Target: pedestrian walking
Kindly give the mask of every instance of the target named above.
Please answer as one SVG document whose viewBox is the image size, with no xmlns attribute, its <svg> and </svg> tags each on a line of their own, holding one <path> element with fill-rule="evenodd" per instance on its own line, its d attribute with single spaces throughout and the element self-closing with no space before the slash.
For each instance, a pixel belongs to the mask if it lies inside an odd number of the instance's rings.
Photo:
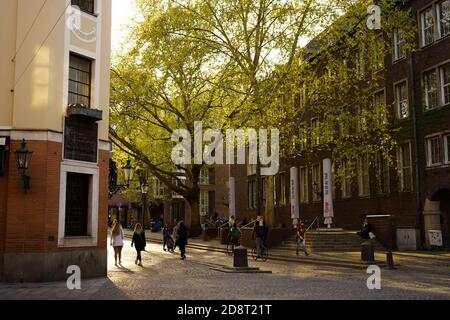
<svg viewBox="0 0 450 320">
<path fill-rule="evenodd" d="M 234 251 L 234 246 L 238 246 L 240 242 L 241 232 L 237 226 L 236 222 L 230 230 L 230 240 L 232 251 Z"/>
<path fill-rule="evenodd" d="M 300 246 L 304 247 L 303 248 L 303 251 L 306 257 L 307 256 L 308 256 L 306 241 L 306 233 L 307 231 L 303 222 L 298 226 L 296 234 L 296 255 L 299 256 Z"/>
<path fill-rule="evenodd" d="M 263 223 L 263 232 L 264 234 L 263 239 L 263 243 L 264 247 L 268 248 L 267 243 L 269 231 L 269 228 L 267 226 L 265 220 Z"/>
<path fill-rule="evenodd" d="M 178 225 L 177 233 L 178 237 L 177 238 L 176 245 L 180 248 L 181 258 L 183 260 L 187 259 L 186 258 L 185 252 L 185 248 L 188 243 L 188 230 L 186 226 L 185 225 L 184 221 L 180 221 Z"/>
<path fill-rule="evenodd" d="M 123 229 L 120 223 L 116 222 L 118 223 L 115 223 L 112 229 L 110 242 L 111 246 L 113 246 L 114 250 L 115 266 L 119 266 L 118 265 L 117 261 L 119 260 L 119 265 L 121 265 L 122 264 L 121 259 L 121 255 L 124 243 L 124 236 Z"/>
<path fill-rule="evenodd" d="M 229 219 L 228 224 L 230 229 L 234 224 L 235 222 L 235 217 L 233 216 L 232 215 Z"/>
<path fill-rule="evenodd" d="M 257 221 L 252 233 L 252 239 L 255 240 L 255 244 L 257 253 L 257 258 L 261 258 L 261 256 L 263 249 L 264 230 L 262 226 L 260 226 L 260 222 L 258 221 Z"/>
<path fill-rule="evenodd" d="M 169 252 L 173 247 L 173 245 L 172 244 L 169 248 L 169 243 L 171 239 L 173 242 L 172 235 L 172 230 L 170 229 L 168 224 L 165 224 L 164 228 L 163 229 L 163 250 L 166 251 L 166 245 Z"/>
<path fill-rule="evenodd" d="M 140 223 L 137 223 L 134 230 L 131 246 L 133 247 L 134 244 L 137 254 L 136 261 L 135 259 L 135 264 L 137 264 L 142 267 L 142 261 L 141 252 L 145 250 L 146 244 L 145 233 Z"/>
</svg>

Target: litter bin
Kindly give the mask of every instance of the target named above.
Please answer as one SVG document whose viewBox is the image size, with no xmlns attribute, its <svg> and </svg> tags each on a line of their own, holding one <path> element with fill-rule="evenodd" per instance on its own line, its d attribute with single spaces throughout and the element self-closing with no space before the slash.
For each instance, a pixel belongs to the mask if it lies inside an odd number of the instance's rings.
<svg viewBox="0 0 450 320">
<path fill-rule="evenodd" d="M 242 246 L 241 246 L 234 248 L 234 268 L 248 268 L 248 263 L 247 248 Z"/>
<path fill-rule="evenodd" d="M 374 249 L 373 245 L 371 241 L 366 241 L 361 244 L 361 260 L 365 262 L 374 262 L 375 260 L 374 253 Z"/>
</svg>

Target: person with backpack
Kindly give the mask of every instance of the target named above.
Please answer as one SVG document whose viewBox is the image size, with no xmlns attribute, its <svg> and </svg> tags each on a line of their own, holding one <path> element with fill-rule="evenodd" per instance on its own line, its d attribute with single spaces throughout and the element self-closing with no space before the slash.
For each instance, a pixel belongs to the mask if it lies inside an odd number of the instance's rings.
<svg viewBox="0 0 450 320">
<path fill-rule="evenodd" d="M 230 240 L 232 251 L 234 251 L 234 246 L 239 246 L 239 242 L 241 234 L 241 232 L 237 226 L 237 225 L 235 222 L 234 224 L 230 230 Z"/>
<path fill-rule="evenodd" d="M 301 244 L 303 247 L 303 249 L 305 256 L 308 256 L 306 241 L 306 230 L 305 225 L 306 224 L 302 223 L 298 226 L 296 233 L 296 255 L 299 256 L 299 251 Z"/>
<path fill-rule="evenodd" d="M 264 243 L 263 245 L 264 237 L 264 228 L 261 226 L 259 221 L 257 221 L 252 233 L 252 239 L 255 240 L 256 249 L 257 253 L 257 258 L 261 258 L 261 256 L 263 249 Z"/>
</svg>

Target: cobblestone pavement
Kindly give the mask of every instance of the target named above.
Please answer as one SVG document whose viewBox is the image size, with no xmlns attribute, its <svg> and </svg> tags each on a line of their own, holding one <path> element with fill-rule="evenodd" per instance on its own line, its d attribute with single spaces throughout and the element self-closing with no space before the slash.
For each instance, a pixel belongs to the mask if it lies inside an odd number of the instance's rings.
<svg viewBox="0 0 450 320">
<path fill-rule="evenodd" d="M 51 300 L 68 299 L 86 300 L 123 299 L 161 299 L 194 300 L 207 299 L 224 300 L 285 299 L 289 300 L 332 299 L 450 299 L 450 271 L 449 267 L 417 268 L 400 267 L 396 270 L 382 269 L 382 289 L 371 291 L 366 286 L 368 275 L 365 270 L 356 270 L 273 261 L 261 262 L 249 261 L 251 266 L 272 271 L 272 274 L 247 274 L 225 273 L 212 270 L 211 265 L 232 266 L 232 258 L 220 253 L 189 249 L 187 261 L 181 261 L 178 254 L 165 253 L 160 244 L 151 244 L 143 254 L 144 266 L 140 267 L 134 264 L 135 252 L 130 246 L 130 242 L 126 240 L 122 268 L 114 267 L 113 250 L 109 247 L 108 278 L 82 281 L 82 289 L 73 291 L 67 290 L 65 282 L 42 284 L 0 284 L 0 299 L 47 299 Z"/>
</svg>

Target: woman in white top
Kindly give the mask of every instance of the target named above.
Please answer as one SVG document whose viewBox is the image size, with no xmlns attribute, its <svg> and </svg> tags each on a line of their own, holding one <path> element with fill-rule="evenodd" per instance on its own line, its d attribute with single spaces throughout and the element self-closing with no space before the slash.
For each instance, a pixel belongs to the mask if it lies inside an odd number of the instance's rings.
<svg viewBox="0 0 450 320">
<path fill-rule="evenodd" d="M 122 227 L 120 223 L 116 223 L 113 227 L 111 234 L 111 247 L 112 245 L 114 249 L 115 265 L 116 267 L 117 265 L 117 258 L 119 258 L 119 263 L 121 266 L 121 255 L 122 249 L 124 245 L 124 235 Z"/>
</svg>

